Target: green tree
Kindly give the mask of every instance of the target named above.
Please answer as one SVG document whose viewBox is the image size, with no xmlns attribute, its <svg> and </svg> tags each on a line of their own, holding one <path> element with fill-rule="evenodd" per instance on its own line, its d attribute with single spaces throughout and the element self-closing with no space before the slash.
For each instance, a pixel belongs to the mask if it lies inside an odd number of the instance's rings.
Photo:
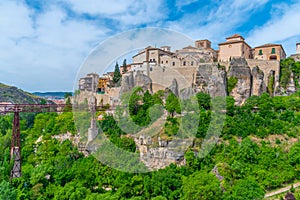
<svg viewBox="0 0 300 200">
<path fill-rule="evenodd" d="M 238 81 L 238 78 L 236 77 L 231 77 L 228 79 L 227 86 L 227 91 L 229 95 L 231 92 L 235 87 Z"/>
<path fill-rule="evenodd" d="M 17 191 L 11 186 L 9 182 L 3 181 L 0 184 L 0 199 L 7 200 L 13 200 L 17 199 Z"/>
<path fill-rule="evenodd" d="M 47 102 L 45 99 L 41 99 L 40 104 L 45 105 Z"/>
<path fill-rule="evenodd" d="M 211 105 L 211 99 L 210 95 L 202 92 L 197 93 L 196 95 L 200 109 L 202 108 L 208 110 L 210 109 Z"/>
<path fill-rule="evenodd" d="M 288 155 L 290 164 L 294 166 L 295 165 L 300 164 L 300 142 L 295 143 L 293 146 L 292 146 Z"/>
<path fill-rule="evenodd" d="M 181 113 L 181 109 L 180 104 L 178 97 L 174 96 L 176 95 L 172 93 L 170 93 L 167 98 L 166 101 L 166 106 L 165 104 L 166 109 L 170 114 L 173 117 L 175 113 L 175 112 L 179 114 Z"/>
<path fill-rule="evenodd" d="M 122 64 L 123 68 L 123 73 L 126 73 L 128 71 L 127 66 L 126 59 L 123 60 L 123 66 Z"/>
<path fill-rule="evenodd" d="M 113 83 L 117 84 L 116 85 L 116 86 L 120 86 L 121 76 L 122 78 L 120 71 L 118 63 L 116 62 L 114 73 L 113 79 Z"/>
<path fill-rule="evenodd" d="M 72 111 L 72 106 L 70 97 L 67 97 L 66 104 L 64 108 L 64 112 L 68 112 Z"/>
<path fill-rule="evenodd" d="M 216 199 L 217 200 L 222 199 L 222 191 L 220 187 L 220 183 L 214 174 L 209 173 L 202 171 L 198 171 L 193 174 L 187 177 L 184 177 L 183 180 L 182 199 L 189 200 L 209 199 L 212 200 Z"/>
<path fill-rule="evenodd" d="M 66 92 L 64 95 L 64 99 L 66 99 L 73 96 L 72 92 Z"/>
<path fill-rule="evenodd" d="M 230 195 L 226 196 L 226 199 L 231 200 L 231 199 L 238 200 L 252 200 L 257 199 L 255 200 L 263 199 L 265 194 L 265 191 L 259 185 L 256 181 L 250 178 L 248 179 L 244 179 L 237 181 L 237 182 L 233 187 Z"/>
</svg>

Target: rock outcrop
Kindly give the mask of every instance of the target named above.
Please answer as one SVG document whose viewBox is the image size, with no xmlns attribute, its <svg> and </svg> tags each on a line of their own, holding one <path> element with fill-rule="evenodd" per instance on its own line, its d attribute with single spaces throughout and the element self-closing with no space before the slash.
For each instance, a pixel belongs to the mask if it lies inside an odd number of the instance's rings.
<svg viewBox="0 0 300 200">
<path fill-rule="evenodd" d="M 174 78 L 172 82 L 171 87 L 170 85 L 168 89 L 173 92 L 174 95 L 179 96 L 179 92 L 177 80 Z"/>
<path fill-rule="evenodd" d="M 296 88 L 294 78 L 294 74 L 295 73 L 291 72 L 290 79 L 286 89 L 287 96 L 288 95 L 292 94 L 296 92 Z"/>
<path fill-rule="evenodd" d="M 182 91 L 181 91 L 179 96 L 180 98 L 181 99 L 186 100 L 184 99 L 188 99 L 192 96 L 196 94 L 195 89 L 191 87 L 186 88 L 182 89 Z"/>
<path fill-rule="evenodd" d="M 250 68 L 247 64 L 246 60 L 241 58 L 236 58 L 238 59 L 233 59 L 230 64 L 230 69 L 228 73 L 228 77 L 233 77 L 237 78 L 237 82 L 236 85 L 230 93 L 231 96 L 233 96 L 236 102 L 236 105 L 242 105 L 246 100 L 248 98 L 251 96 L 251 91 L 252 83 L 251 76 L 251 72 Z"/>
<path fill-rule="evenodd" d="M 199 67 L 196 74 L 194 86 L 195 86 L 196 92 L 202 92 L 210 94 L 212 97 L 219 96 L 226 96 L 226 73 L 224 69 L 220 68 L 218 68 L 218 65 L 213 63 L 214 64 L 207 64 L 199 66 Z"/>
<path fill-rule="evenodd" d="M 263 71 L 258 68 L 260 67 L 254 67 L 252 70 L 252 95 L 260 96 L 262 93 L 266 92 L 266 84 L 264 82 L 264 75 Z"/>
<path fill-rule="evenodd" d="M 121 87 L 120 94 L 132 91 L 133 88 L 139 86 L 143 88 L 143 90 L 149 90 L 152 94 L 152 82 L 151 78 L 144 74 L 143 73 L 142 71 L 137 71 L 137 72 L 134 78 L 133 73 L 134 72 L 130 72 L 122 77 Z"/>
<path fill-rule="evenodd" d="M 146 165 L 149 170 L 155 170 L 163 168 L 173 163 L 179 165 L 185 165 L 186 162 L 184 156 L 184 152 L 186 147 L 190 145 L 191 141 L 179 140 L 174 140 L 170 141 L 161 139 L 159 136 L 150 137 L 152 136 L 140 136 L 135 138 L 135 142 L 138 149 L 140 153 L 140 160 Z"/>
</svg>

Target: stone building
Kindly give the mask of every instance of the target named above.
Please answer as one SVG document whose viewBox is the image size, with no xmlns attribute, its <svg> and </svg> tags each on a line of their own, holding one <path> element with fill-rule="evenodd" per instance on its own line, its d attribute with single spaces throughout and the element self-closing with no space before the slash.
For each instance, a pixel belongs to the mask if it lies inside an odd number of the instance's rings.
<svg viewBox="0 0 300 200">
<path fill-rule="evenodd" d="M 171 46 L 163 46 L 159 48 L 155 48 L 150 46 L 144 49 L 137 54 L 133 56 L 133 61 L 131 65 L 131 71 L 136 71 L 138 70 L 143 71 L 147 74 L 152 71 L 154 66 L 167 67 L 181 67 L 196 66 L 202 63 L 209 62 L 213 62 L 217 60 L 217 54 L 215 50 L 211 48 L 211 41 L 207 40 L 199 40 L 195 41 L 195 46 L 188 46 L 181 49 L 174 51 L 176 52 L 171 52 Z"/>
<path fill-rule="evenodd" d="M 291 55 L 292 59 L 293 57 L 295 61 L 300 62 L 300 43 L 296 43 L 296 54 Z"/>
<path fill-rule="evenodd" d="M 127 65 L 126 66 L 126 70 L 127 70 L 125 73 L 125 67 L 124 66 L 120 66 L 120 71 L 121 75 L 122 75 L 131 70 L 131 65 L 129 64 Z"/>
<path fill-rule="evenodd" d="M 107 77 L 99 77 L 98 84 L 97 93 L 106 93 L 104 92 L 108 90 L 106 89 L 110 86 L 110 82 L 111 82 L 109 78 Z"/>
<path fill-rule="evenodd" d="M 260 46 L 256 47 L 253 49 L 254 59 L 259 60 L 277 60 L 279 61 L 286 58 L 286 54 L 281 44 L 267 44 Z"/>
<path fill-rule="evenodd" d="M 252 58 L 252 48 L 246 43 L 244 38 L 241 35 L 237 34 L 233 34 L 235 35 L 226 38 L 226 42 L 221 43 L 219 44 L 218 61 L 223 62 L 229 61 L 234 57 L 242 57 L 246 59 L 248 59 Z"/>
<path fill-rule="evenodd" d="M 91 74 L 87 74 L 86 77 L 80 78 L 79 83 L 79 90 L 82 91 L 87 91 L 96 92 L 97 90 L 98 85 L 99 75 L 95 73 L 89 73 Z"/>
</svg>

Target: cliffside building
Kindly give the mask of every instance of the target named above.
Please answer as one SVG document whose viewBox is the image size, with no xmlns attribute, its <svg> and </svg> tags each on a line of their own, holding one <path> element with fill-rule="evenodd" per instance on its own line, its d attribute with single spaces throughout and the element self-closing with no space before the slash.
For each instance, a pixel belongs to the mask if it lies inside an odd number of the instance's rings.
<svg viewBox="0 0 300 200">
<path fill-rule="evenodd" d="M 296 54 L 291 55 L 292 59 L 293 57 L 295 61 L 300 62 L 300 43 L 296 43 Z"/>
<path fill-rule="evenodd" d="M 94 73 L 89 73 L 91 74 L 87 74 L 86 77 L 80 78 L 79 83 L 79 90 L 82 91 L 89 91 L 93 92 L 97 91 L 99 76 L 98 74 Z"/>
<path fill-rule="evenodd" d="M 180 67 L 197 66 L 201 63 L 213 62 L 217 60 L 217 52 L 211 48 L 211 42 L 206 39 L 204 40 L 199 40 L 195 41 L 195 46 L 188 46 L 181 49 L 174 51 L 176 52 L 171 52 L 171 46 L 163 46 L 159 48 L 152 47 L 150 46 L 144 49 L 137 54 L 133 56 L 133 61 L 131 65 L 131 71 L 141 70 L 142 71 L 147 71 L 147 74 L 152 71 L 154 66 L 167 67 Z M 145 70 L 148 68 L 149 71 Z"/>
<path fill-rule="evenodd" d="M 97 91 L 99 93 L 105 93 L 105 92 L 110 85 L 110 79 L 107 77 L 99 77 Z"/>
<path fill-rule="evenodd" d="M 246 43 L 244 38 L 240 35 L 238 34 L 236 34 L 232 36 L 226 38 L 226 42 L 220 43 L 219 46 L 218 61 L 220 62 L 224 62 L 229 61 L 234 57 L 242 57 L 246 59 L 251 59 L 252 57 L 252 48 Z"/>
<path fill-rule="evenodd" d="M 259 46 L 254 48 L 253 51 L 254 55 L 254 59 L 259 60 L 277 60 L 279 61 L 286 58 L 286 54 L 281 44 L 264 44 L 266 45 Z"/>
</svg>

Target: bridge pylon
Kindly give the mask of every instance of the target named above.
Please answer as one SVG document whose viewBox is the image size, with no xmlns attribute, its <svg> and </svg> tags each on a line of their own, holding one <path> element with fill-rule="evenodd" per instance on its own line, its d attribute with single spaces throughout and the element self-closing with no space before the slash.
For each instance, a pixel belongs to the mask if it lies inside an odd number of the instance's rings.
<svg viewBox="0 0 300 200">
<path fill-rule="evenodd" d="M 11 159 L 14 162 L 10 177 L 13 178 L 18 178 L 22 176 L 21 165 L 21 147 L 20 128 L 20 117 L 19 112 L 14 112 L 13 127 L 12 133 L 11 150 L 10 154 L 11 158 Z"/>
</svg>

